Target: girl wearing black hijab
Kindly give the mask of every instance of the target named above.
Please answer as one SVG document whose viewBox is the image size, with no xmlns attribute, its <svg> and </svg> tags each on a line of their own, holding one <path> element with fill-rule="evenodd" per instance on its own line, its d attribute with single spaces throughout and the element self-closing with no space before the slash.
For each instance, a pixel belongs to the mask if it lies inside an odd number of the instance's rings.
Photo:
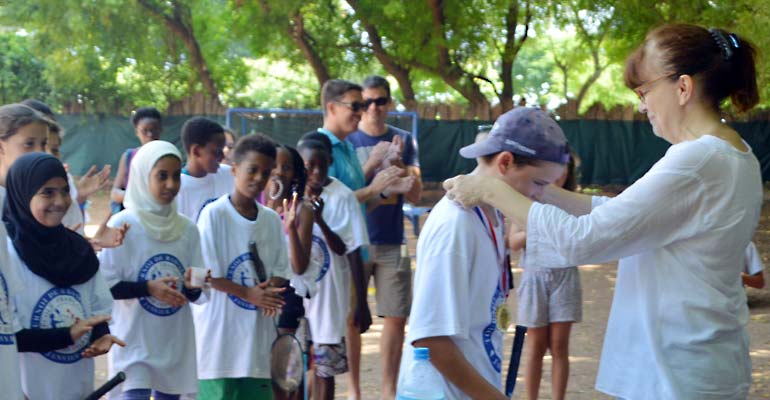
<svg viewBox="0 0 770 400">
<path fill-rule="evenodd" d="M 112 306 L 111 294 L 98 270 L 99 263 L 89 242 L 78 234 L 64 227 L 61 222 L 71 201 L 66 173 L 60 161 L 46 153 L 28 153 L 18 158 L 12 165 L 5 180 L 7 195 L 3 210 L 3 221 L 8 232 L 8 245 L 10 264 L 22 286 L 13 292 L 18 317 L 23 328 L 16 335 L 20 355 L 22 387 L 27 398 L 81 399 L 91 392 L 94 386 L 94 364 L 92 358 L 108 351 L 113 344 L 125 345 L 110 333 L 107 324 Z"/>
</svg>

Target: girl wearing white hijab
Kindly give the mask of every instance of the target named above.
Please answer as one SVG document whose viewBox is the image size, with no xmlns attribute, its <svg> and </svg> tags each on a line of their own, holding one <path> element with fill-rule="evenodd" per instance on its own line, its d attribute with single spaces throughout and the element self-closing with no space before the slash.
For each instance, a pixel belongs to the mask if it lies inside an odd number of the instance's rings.
<svg viewBox="0 0 770 400">
<path fill-rule="evenodd" d="M 158 140 L 147 143 L 139 149 L 131 163 L 129 181 L 124 202 L 125 209 L 112 217 L 108 226 L 121 226 L 126 223 L 132 226 L 125 239 L 122 247 L 103 250 L 100 255 L 101 268 L 116 301 L 113 310 L 113 331 L 132 340 L 126 347 L 110 354 L 109 361 L 110 375 L 124 370 L 128 378 L 114 393 L 112 398 L 128 400 L 153 398 L 157 400 L 178 399 L 181 395 L 197 392 L 196 360 L 193 321 L 188 301 L 201 302 L 201 289 L 191 289 L 189 267 L 203 266 L 198 230 L 194 223 L 177 212 L 175 197 L 180 188 L 181 154 L 175 146 L 167 142 Z"/>
</svg>

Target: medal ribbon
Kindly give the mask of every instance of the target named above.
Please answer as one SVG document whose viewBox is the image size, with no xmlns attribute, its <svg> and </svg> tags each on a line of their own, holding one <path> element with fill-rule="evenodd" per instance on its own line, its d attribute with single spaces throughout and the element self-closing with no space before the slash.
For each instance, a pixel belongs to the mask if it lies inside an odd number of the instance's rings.
<svg viewBox="0 0 770 400">
<path fill-rule="evenodd" d="M 504 264 L 505 256 L 504 257 L 505 249 L 505 245 L 503 244 L 502 252 L 498 243 L 497 238 L 493 224 L 491 220 L 481 208 L 477 206 L 474 210 L 484 226 L 490 231 L 488 235 L 493 244 L 500 269 L 501 275 L 499 284 L 501 292 L 507 299 L 508 295 L 508 280 L 506 268 Z M 500 223 L 503 223 L 500 213 L 497 211 L 497 216 Z"/>
</svg>

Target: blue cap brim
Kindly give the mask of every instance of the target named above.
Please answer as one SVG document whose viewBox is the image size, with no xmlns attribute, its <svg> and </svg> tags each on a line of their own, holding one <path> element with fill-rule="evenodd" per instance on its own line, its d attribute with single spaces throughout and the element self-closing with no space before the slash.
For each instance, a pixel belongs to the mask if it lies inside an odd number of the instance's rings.
<svg viewBox="0 0 770 400">
<path fill-rule="evenodd" d="M 469 145 L 464 147 L 459 150 L 460 155 L 465 158 L 469 159 L 473 159 L 495 153 L 500 152 L 501 148 L 499 144 L 495 143 L 494 139 L 490 137 L 480 142 Z"/>
</svg>

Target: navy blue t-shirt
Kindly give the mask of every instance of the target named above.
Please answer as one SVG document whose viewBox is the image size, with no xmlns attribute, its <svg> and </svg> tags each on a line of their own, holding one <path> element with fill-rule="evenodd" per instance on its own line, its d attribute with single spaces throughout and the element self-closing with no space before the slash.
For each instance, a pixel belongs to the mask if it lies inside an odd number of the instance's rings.
<svg viewBox="0 0 770 400">
<path fill-rule="evenodd" d="M 377 245 L 401 245 L 404 241 L 403 209 L 404 196 L 399 194 L 391 194 L 388 198 L 381 201 L 380 205 L 373 210 L 366 213 L 366 221 L 371 243 Z M 373 148 L 381 141 L 392 142 L 395 135 L 399 135 L 404 143 L 402 155 L 402 159 L 405 166 L 414 166 L 419 167 L 417 145 L 412 135 L 408 132 L 389 125 L 387 132 L 383 135 L 375 137 L 358 130 L 347 137 L 346 140 L 353 144 L 360 164 L 363 166 L 370 155 Z M 368 178 L 367 185 L 372 181 Z"/>
</svg>

